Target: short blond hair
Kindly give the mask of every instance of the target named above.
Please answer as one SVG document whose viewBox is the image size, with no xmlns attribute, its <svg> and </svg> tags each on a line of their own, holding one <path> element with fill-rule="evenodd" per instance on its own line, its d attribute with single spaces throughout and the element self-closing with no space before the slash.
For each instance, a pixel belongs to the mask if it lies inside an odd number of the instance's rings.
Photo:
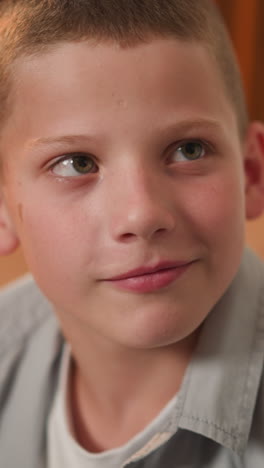
<svg viewBox="0 0 264 468">
<path fill-rule="evenodd" d="M 222 18 L 212 0 L 0 0 L 0 122 L 6 118 L 12 101 L 12 81 L 10 75 L 10 67 L 16 58 L 25 55 L 38 54 L 55 44 L 60 42 L 93 39 L 97 41 L 117 41 L 123 47 L 130 47 L 139 42 L 147 41 L 155 36 L 166 37 L 174 37 L 183 41 L 198 41 L 205 45 L 216 60 L 228 95 L 235 109 L 240 133 L 243 137 L 248 124 L 248 118 L 241 78 L 237 62 L 230 39 Z"/>
</svg>

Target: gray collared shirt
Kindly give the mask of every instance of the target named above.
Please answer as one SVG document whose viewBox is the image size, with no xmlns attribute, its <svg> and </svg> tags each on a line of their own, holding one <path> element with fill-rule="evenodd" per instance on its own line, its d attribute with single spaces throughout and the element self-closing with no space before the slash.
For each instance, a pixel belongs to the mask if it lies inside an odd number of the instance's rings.
<svg viewBox="0 0 264 468">
<path fill-rule="evenodd" d="M 125 466 L 142 468 L 264 468 L 264 396 L 263 373 L 264 341 L 264 265 L 251 251 L 245 250 L 240 268 L 230 287 L 205 320 L 196 352 L 187 370 L 178 396 L 177 403 L 162 431 Z M 50 305 L 43 297 L 29 276 L 3 291 L 0 297 L 0 468 L 46 468 L 46 435 L 47 421 L 55 390 L 63 343 L 63 339 Z"/>
</svg>

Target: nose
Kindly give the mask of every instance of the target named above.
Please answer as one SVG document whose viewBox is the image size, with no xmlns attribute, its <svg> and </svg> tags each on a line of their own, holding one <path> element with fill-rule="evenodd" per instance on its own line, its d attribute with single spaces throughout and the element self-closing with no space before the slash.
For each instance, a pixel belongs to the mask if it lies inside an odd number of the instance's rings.
<svg viewBox="0 0 264 468">
<path fill-rule="evenodd" d="M 173 205 L 173 200 L 169 193 L 168 181 L 164 175 L 158 174 L 142 169 L 135 170 L 127 170 L 123 177 L 119 173 L 119 179 L 115 181 L 110 198 L 113 202 L 109 212 L 112 235 L 116 241 L 132 241 L 136 239 L 150 240 L 154 237 L 170 232 L 174 229 L 175 223 Z"/>
</svg>

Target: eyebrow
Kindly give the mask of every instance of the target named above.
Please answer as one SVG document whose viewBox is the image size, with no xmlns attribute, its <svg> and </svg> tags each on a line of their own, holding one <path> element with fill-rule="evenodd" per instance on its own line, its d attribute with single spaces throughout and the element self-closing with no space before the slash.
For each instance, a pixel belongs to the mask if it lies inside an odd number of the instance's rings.
<svg viewBox="0 0 264 468">
<path fill-rule="evenodd" d="M 216 131 L 223 130 L 222 125 L 216 120 L 204 119 L 200 119 L 190 120 L 187 119 L 183 121 L 177 122 L 173 122 L 173 121 L 164 128 L 163 131 L 174 129 L 177 132 L 182 132 L 193 131 L 202 129 L 207 129 L 212 131 Z M 82 134 L 74 134 L 72 135 L 65 135 L 53 137 L 45 137 L 32 140 L 29 142 L 28 146 L 30 149 L 44 146 L 59 144 L 67 144 L 65 145 L 77 144 L 83 142 L 91 141 L 94 137 Z"/>
<path fill-rule="evenodd" d="M 198 130 L 205 129 L 211 131 L 223 131 L 223 127 L 219 121 L 217 120 L 201 118 L 200 119 L 190 120 L 186 119 L 177 123 L 173 122 L 166 127 L 169 129 L 175 129 L 176 132 L 185 132 L 189 131 L 192 132 Z"/>
<path fill-rule="evenodd" d="M 91 140 L 91 137 L 82 134 L 78 135 L 79 134 L 73 135 L 65 135 L 53 137 L 45 137 L 32 140 L 29 142 L 28 146 L 30 149 L 33 148 L 50 145 L 55 144 L 69 144 L 67 145 L 73 144 L 80 143 L 80 141 L 86 142 Z"/>
</svg>

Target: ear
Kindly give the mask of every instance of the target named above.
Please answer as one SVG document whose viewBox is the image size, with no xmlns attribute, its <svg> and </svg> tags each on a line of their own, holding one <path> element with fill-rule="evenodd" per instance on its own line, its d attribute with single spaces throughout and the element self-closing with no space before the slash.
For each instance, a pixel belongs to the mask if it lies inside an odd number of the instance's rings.
<svg viewBox="0 0 264 468">
<path fill-rule="evenodd" d="M 264 211 L 264 124 L 260 122 L 254 122 L 249 125 L 248 133 L 245 140 L 244 153 L 244 161 L 245 179 L 246 177 L 245 186 L 246 208 L 246 219 L 254 219 L 260 216 Z"/>
<path fill-rule="evenodd" d="M 17 238 L 16 232 L 11 219 L 3 196 L 0 189 L 0 255 L 7 255 L 11 253 L 18 247 L 19 243 L 18 236 Z"/>
</svg>

